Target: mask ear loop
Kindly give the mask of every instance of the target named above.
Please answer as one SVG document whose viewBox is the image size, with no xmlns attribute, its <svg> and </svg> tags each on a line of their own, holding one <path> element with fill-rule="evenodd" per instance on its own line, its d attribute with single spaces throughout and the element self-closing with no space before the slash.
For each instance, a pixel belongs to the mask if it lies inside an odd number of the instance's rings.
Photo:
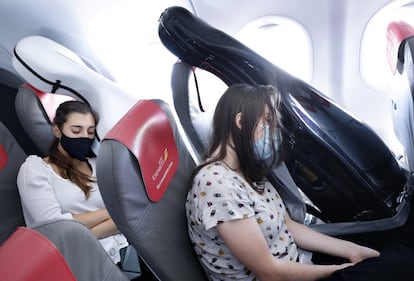
<svg viewBox="0 0 414 281">
<path fill-rule="evenodd" d="M 275 135 L 273 139 L 275 146 L 275 150 L 279 150 L 282 140 L 282 134 L 281 129 L 280 127 L 276 127 L 275 130 Z"/>
</svg>

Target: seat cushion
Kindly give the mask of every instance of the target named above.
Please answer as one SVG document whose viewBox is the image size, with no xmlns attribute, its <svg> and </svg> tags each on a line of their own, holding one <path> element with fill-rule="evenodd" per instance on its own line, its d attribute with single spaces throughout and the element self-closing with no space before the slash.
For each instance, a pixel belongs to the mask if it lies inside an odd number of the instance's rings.
<svg viewBox="0 0 414 281">
<path fill-rule="evenodd" d="M 20 166 L 24 161 L 26 157 L 25 153 L 15 140 L 13 136 L 5 126 L 0 122 L 0 203 L 1 207 L 0 218 L 0 245 L 15 231 L 18 226 L 24 226 L 24 220 L 19 196 L 16 183 L 17 172 Z"/>
</svg>

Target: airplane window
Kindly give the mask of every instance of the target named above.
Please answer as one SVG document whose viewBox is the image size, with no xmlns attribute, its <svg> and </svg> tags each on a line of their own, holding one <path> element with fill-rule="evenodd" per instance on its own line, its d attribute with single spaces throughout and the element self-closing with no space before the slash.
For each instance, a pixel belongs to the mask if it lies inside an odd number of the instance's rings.
<svg viewBox="0 0 414 281">
<path fill-rule="evenodd" d="M 309 34 L 303 26 L 294 20 L 285 17 L 273 16 L 266 16 L 254 20 L 245 25 L 238 34 L 236 38 L 267 59 L 291 74 L 309 83 L 312 78 L 313 61 L 312 54 L 312 47 Z"/>
<path fill-rule="evenodd" d="M 389 23 L 400 20 L 405 21 L 406 23 L 414 25 L 414 20 L 412 16 L 414 7 L 414 3 L 406 4 L 408 1 L 392 1 L 391 3 L 385 6 L 374 15 L 368 23 L 363 34 L 361 46 L 360 69 L 363 80 L 371 87 L 376 90 L 390 90 L 403 91 L 407 84 L 406 78 L 404 77 L 393 74 L 387 60 L 386 52 L 387 44 L 386 30 Z"/>
</svg>

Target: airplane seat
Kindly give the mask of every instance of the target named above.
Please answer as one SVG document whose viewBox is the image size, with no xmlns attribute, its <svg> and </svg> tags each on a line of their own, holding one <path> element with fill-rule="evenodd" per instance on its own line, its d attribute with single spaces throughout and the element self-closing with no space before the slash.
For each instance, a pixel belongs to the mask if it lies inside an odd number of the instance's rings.
<svg viewBox="0 0 414 281">
<path fill-rule="evenodd" d="M 17 174 L 20 166 L 24 161 L 27 156 L 8 129 L 0 122 L 0 199 L 2 211 L 0 213 L 0 245 L 20 226 L 25 226 L 25 224 L 16 182 Z"/>
<path fill-rule="evenodd" d="M 75 221 L 53 221 L 40 223 L 32 228 L 26 228 L 17 187 L 16 179 L 19 168 L 26 158 L 26 154 L 6 127 L 0 122 L 0 202 L 2 210 L 0 214 L 0 275 L 7 280 L 28 280 L 29 276 L 38 275 L 38 279 L 29 280 L 82 280 L 86 281 L 93 280 L 127 280 L 106 254 L 98 241 L 86 227 Z M 90 255 L 89 261 L 94 261 L 94 265 L 84 266 L 88 262 L 84 257 Z M 71 269 L 68 269 L 65 261 L 59 256 L 61 252 Z M 30 251 L 36 251 L 36 255 L 32 255 Z M 106 276 L 110 279 L 99 279 Z M 72 224 L 79 224 L 73 228 Z M 82 258 L 78 258 L 81 253 Z M 108 262 L 113 264 L 108 266 Z M 71 274 L 75 274 L 76 278 Z"/>
<path fill-rule="evenodd" d="M 30 228 L 21 226 L 16 229 L 1 246 L 0 251 L 0 275 L 6 280 L 13 280 L 18 281 L 31 280 L 35 281 L 46 280 L 67 280 L 88 281 L 92 280 L 125 281 L 129 280 L 113 262 L 87 227 L 78 221 L 65 219 L 43 221 Z"/>
<path fill-rule="evenodd" d="M 82 223 L 76 220 L 66 219 L 53 219 L 40 222 L 30 228 L 43 235 L 56 246 L 59 251 L 63 256 L 78 281 L 102 280 L 113 281 L 125 281 L 129 280 L 128 276 L 115 264 L 96 238 L 89 229 Z M 62 280 L 58 278 L 56 279 L 50 278 L 46 280 Z"/>
<path fill-rule="evenodd" d="M 109 212 L 121 232 L 125 234 L 129 242 L 136 248 L 141 260 L 158 280 L 167 281 L 196 280 L 208 280 L 194 251 L 187 230 L 187 223 L 185 211 L 185 201 L 190 182 L 190 177 L 195 164 L 186 144 L 180 134 L 168 104 L 161 100 L 140 100 L 128 112 L 108 133 L 102 141 L 97 161 L 97 178 L 100 183 L 102 195 Z"/>
<path fill-rule="evenodd" d="M 62 95 L 42 92 L 27 83 L 20 86 L 16 95 L 15 102 L 16 113 L 20 123 L 26 133 L 39 150 L 39 156 L 44 157 L 48 155 L 51 144 L 54 138 L 51 125 L 52 125 L 55 112 L 60 103 L 69 100 L 74 100 L 74 98 L 66 95 Z"/>
<path fill-rule="evenodd" d="M 204 155 L 207 147 L 208 141 L 209 128 L 211 127 L 212 114 L 204 110 L 198 90 L 199 90 L 196 83 L 196 92 L 192 95 L 190 89 L 190 76 L 193 72 L 195 78 L 194 67 L 181 61 L 177 61 L 173 66 L 171 81 L 171 85 L 173 97 L 174 107 L 181 124 L 199 157 L 200 156 Z"/>
<path fill-rule="evenodd" d="M 391 94 L 391 101 L 394 132 L 401 143 L 405 151 L 405 168 L 409 171 L 414 171 L 414 89 L 414 27 L 402 21 L 396 21 L 390 23 L 387 28 L 387 37 L 388 41 L 387 48 L 387 59 L 393 75 L 406 75 L 409 87 L 407 91 L 393 91 Z"/>
<path fill-rule="evenodd" d="M 71 72 L 78 65 L 75 56 L 68 50 L 48 39 L 36 36 L 23 39 L 15 47 L 14 68 L 23 78 L 26 83 L 20 86 L 15 98 L 15 107 L 17 116 L 25 132 L 38 148 L 39 156 L 43 157 L 47 155 L 52 141 L 54 137 L 51 127 L 55 112 L 60 103 L 69 100 L 77 100 L 88 102 L 87 97 L 92 93 L 88 90 L 88 95 L 81 95 L 74 89 L 59 83 L 70 78 L 75 78 Z M 36 229 L 53 241 L 69 262 L 78 280 L 128 280 L 127 276 L 115 265 L 99 242 L 86 226 L 73 224 L 78 222 L 71 220 L 64 222 L 41 222 Z M 51 73 L 63 80 L 55 81 L 60 86 L 54 85 L 52 89 L 48 88 L 50 81 L 44 78 Z M 75 246 L 68 247 L 63 238 L 69 235 L 75 238 L 73 243 L 84 246 L 80 248 Z M 92 149 L 96 154 L 99 148 L 99 140 L 95 139 Z M 66 55 L 72 58 L 69 62 Z M 57 91 L 57 87 L 61 87 L 61 91 Z M 72 69 L 68 68 L 67 64 L 71 65 Z M 46 62 L 53 62 L 52 66 Z M 80 252 L 83 257 L 79 258 Z M 52 57 L 58 53 L 57 57 Z M 84 252 L 86 248 L 89 252 Z"/>
<path fill-rule="evenodd" d="M 32 229 L 20 226 L 13 233 L 1 246 L 0 257 L 0 271 L 1 275 L 4 280 L 13 280 L 17 281 L 32 280 L 52 280 L 73 281 L 77 280 L 62 255 L 53 243 L 40 233 Z"/>
</svg>

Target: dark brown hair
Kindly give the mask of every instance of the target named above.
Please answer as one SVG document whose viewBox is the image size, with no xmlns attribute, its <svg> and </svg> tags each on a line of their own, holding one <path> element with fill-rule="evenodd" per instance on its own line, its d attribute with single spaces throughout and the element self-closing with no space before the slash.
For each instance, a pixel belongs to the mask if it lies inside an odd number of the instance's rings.
<svg viewBox="0 0 414 281">
<path fill-rule="evenodd" d="M 275 134 L 276 126 L 281 127 L 281 117 L 279 112 L 280 96 L 279 92 L 275 87 L 268 85 L 255 85 L 237 84 L 229 87 L 222 96 L 219 101 L 216 108 L 213 119 L 213 129 L 210 143 L 210 147 L 207 153 L 207 158 L 211 156 L 219 148 L 218 154 L 196 169 L 194 176 L 202 166 L 215 161 L 223 160 L 226 156 L 226 147 L 232 139 L 233 143 L 233 147 L 238 157 L 240 171 L 246 180 L 254 187 L 253 183 L 262 180 L 268 173 L 273 165 L 281 161 L 282 156 L 282 151 L 275 153 L 270 161 L 265 163 L 257 158 L 254 149 L 254 131 L 264 112 L 265 105 L 267 105 L 271 114 L 269 122 L 270 122 L 271 133 Z M 236 126 L 235 120 L 238 113 L 242 113 L 241 124 L 241 129 Z M 272 146 L 274 150 L 276 146 L 272 139 Z"/>
<path fill-rule="evenodd" d="M 76 184 L 85 194 L 85 198 L 88 198 L 90 194 L 90 184 L 96 182 L 96 179 L 89 176 L 85 174 L 78 170 L 73 161 L 72 158 L 66 156 L 58 149 L 59 139 L 55 138 L 51 145 L 49 153 L 49 161 L 58 167 L 60 174 L 63 178 L 67 179 Z M 62 132 L 63 124 L 67 122 L 68 117 L 71 113 L 92 114 L 95 120 L 95 125 L 97 125 L 99 118 L 97 113 L 87 104 L 83 102 L 77 101 L 66 101 L 59 105 L 56 111 L 55 118 L 54 116 L 53 124 L 58 126 L 59 130 Z"/>
</svg>

